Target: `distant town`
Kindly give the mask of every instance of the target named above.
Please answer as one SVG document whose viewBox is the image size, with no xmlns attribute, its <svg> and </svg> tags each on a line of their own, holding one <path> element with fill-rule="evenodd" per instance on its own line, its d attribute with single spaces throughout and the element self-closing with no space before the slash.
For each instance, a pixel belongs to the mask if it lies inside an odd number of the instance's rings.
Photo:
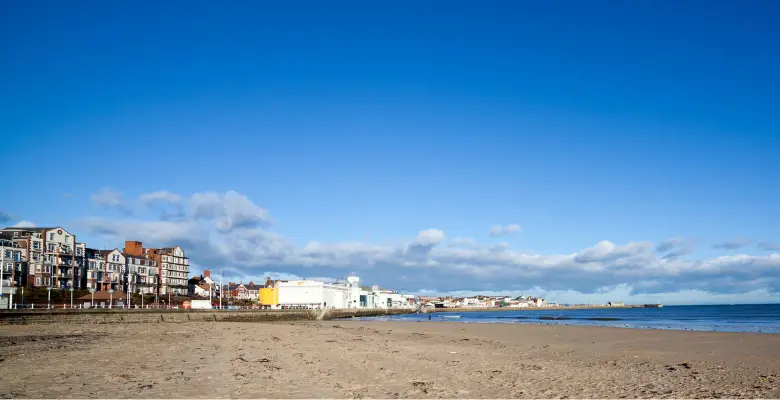
<svg viewBox="0 0 780 400">
<path fill-rule="evenodd" d="M 122 249 L 96 249 L 76 240 L 76 235 L 62 227 L 38 228 L 8 227 L 0 231 L 0 309 L 46 307 L 83 308 L 107 307 L 152 308 L 200 308 L 231 307 L 263 309 L 378 308 L 487 308 L 506 307 L 519 308 L 542 307 L 559 307 L 559 304 L 548 304 L 543 298 L 528 296 L 427 297 L 401 293 L 375 285 L 362 285 L 359 276 L 350 276 L 331 282 L 308 280 L 282 280 L 266 277 L 265 282 L 220 282 L 213 277 L 210 270 L 205 270 L 200 276 L 189 277 L 190 260 L 181 247 L 147 248 L 139 241 L 126 241 Z M 622 307 L 624 303 L 614 302 L 605 306 Z M 25 288 L 28 296 L 25 303 Z"/>
</svg>

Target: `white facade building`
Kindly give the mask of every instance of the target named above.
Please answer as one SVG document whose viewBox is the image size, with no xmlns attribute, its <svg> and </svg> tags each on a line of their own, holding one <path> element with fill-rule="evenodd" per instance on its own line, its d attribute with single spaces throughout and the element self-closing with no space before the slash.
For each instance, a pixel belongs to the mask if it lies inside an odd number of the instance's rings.
<svg viewBox="0 0 780 400">
<path fill-rule="evenodd" d="M 105 254 L 105 267 L 106 271 L 103 283 L 103 288 L 100 290 L 107 290 L 111 289 L 118 291 L 127 292 L 124 287 L 126 271 L 126 260 L 124 255 L 118 249 L 114 249 Z"/>
<path fill-rule="evenodd" d="M 345 282 L 327 284 L 323 282 L 307 280 L 299 281 L 277 281 L 274 288 L 278 291 L 278 305 L 282 307 L 323 308 L 361 308 L 361 290 L 359 284 L 359 278 L 355 276 L 349 276 Z"/>
<path fill-rule="evenodd" d="M 56 288 L 63 289 L 74 287 L 74 278 L 78 274 L 74 274 L 75 250 L 76 239 L 74 235 L 60 227 L 54 228 L 41 228 L 44 250 L 44 261 L 51 266 L 51 275 L 52 281 L 51 285 Z"/>
<path fill-rule="evenodd" d="M 283 307 L 296 307 L 315 308 L 322 307 L 325 301 L 324 290 L 324 283 L 317 281 L 280 281 L 275 284 L 278 291 L 278 304 Z"/>
<path fill-rule="evenodd" d="M 189 261 L 181 247 L 177 246 L 172 248 L 164 248 L 160 250 L 160 261 L 159 265 L 160 271 L 160 294 L 165 294 L 170 293 L 176 295 L 186 296 L 188 292 L 189 266 Z"/>
<path fill-rule="evenodd" d="M 158 271 L 156 261 L 145 256 L 125 255 L 127 276 L 125 290 L 131 293 L 152 294 L 156 293 L 157 283 L 157 277 Z"/>
<path fill-rule="evenodd" d="M 410 295 L 404 295 L 391 291 L 381 290 L 376 286 L 369 290 L 360 288 L 360 279 L 356 276 L 350 276 L 346 279 L 332 283 L 309 280 L 293 281 L 274 281 L 273 287 L 268 289 L 276 291 L 277 305 L 270 302 L 263 303 L 272 307 L 291 308 L 333 308 L 340 309 L 363 308 L 408 308 L 413 306 L 411 300 L 415 297 Z"/>
</svg>

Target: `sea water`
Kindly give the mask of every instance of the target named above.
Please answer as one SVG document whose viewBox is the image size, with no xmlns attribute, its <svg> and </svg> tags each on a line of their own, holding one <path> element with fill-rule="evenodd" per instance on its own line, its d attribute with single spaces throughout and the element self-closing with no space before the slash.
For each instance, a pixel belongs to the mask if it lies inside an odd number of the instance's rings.
<svg viewBox="0 0 780 400">
<path fill-rule="evenodd" d="M 509 323 L 602 326 L 629 328 L 736 332 L 780 333 L 780 304 L 768 304 L 766 305 L 719 305 L 697 306 L 665 306 L 661 308 L 622 308 L 576 309 L 543 308 L 537 309 L 504 309 L 493 311 L 441 312 L 362 318 L 362 320 L 411 321 L 428 321 L 430 316 L 432 321 L 464 323 Z"/>
</svg>

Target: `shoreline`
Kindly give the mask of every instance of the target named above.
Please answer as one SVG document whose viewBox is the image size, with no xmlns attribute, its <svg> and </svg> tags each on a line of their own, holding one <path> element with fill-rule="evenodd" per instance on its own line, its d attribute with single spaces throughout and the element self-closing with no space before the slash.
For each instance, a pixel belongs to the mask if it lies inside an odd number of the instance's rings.
<svg viewBox="0 0 780 400">
<path fill-rule="evenodd" d="M 355 318 L 348 317 L 330 320 L 333 321 L 351 321 L 377 323 L 399 323 L 406 324 L 421 323 L 442 324 L 465 325 L 483 325 L 487 326 L 491 325 L 542 326 L 569 328 L 613 329 L 634 331 L 667 332 L 698 333 L 733 334 L 767 335 L 780 337 L 780 332 L 755 331 L 739 330 L 710 330 L 687 328 L 689 329 L 665 328 L 657 328 L 641 326 L 630 327 L 622 326 L 601 325 L 593 324 L 594 325 L 571 323 L 561 323 L 559 324 L 544 322 L 546 320 L 529 320 L 541 322 L 496 322 L 494 321 L 486 322 L 448 320 L 412 320 L 394 319 L 390 320 L 376 319 L 382 317 Z"/>
<path fill-rule="evenodd" d="M 496 311 L 528 311 L 557 310 L 561 311 L 566 310 L 580 310 L 603 309 L 652 309 L 656 307 L 646 307 L 639 305 L 633 305 L 631 306 L 579 306 L 557 307 L 477 307 L 455 308 L 439 308 L 427 309 L 424 313 L 435 312 L 457 312 Z"/>
<path fill-rule="evenodd" d="M 41 325 L 32 330 L 24 326 L 8 326 L 0 332 L 0 349 L 4 371 L 0 378 L 0 397 L 23 398 L 467 398 L 718 398 L 780 398 L 780 336 L 745 333 L 667 331 L 600 327 L 506 324 L 449 324 L 418 322 L 332 320 L 266 323 L 218 323 L 103 325 Z"/>
</svg>

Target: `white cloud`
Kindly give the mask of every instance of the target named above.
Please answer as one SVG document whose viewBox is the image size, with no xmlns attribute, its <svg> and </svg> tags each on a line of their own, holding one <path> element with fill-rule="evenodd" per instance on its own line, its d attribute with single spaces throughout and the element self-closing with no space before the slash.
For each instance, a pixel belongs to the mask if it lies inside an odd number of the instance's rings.
<svg viewBox="0 0 780 400">
<path fill-rule="evenodd" d="M 132 212 L 127 202 L 123 198 L 122 193 L 111 188 L 106 187 L 92 194 L 90 198 L 93 204 L 103 208 L 114 209 L 125 214 L 131 214 Z"/>
<path fill-rule="evenodd" d="M 182 196 L 165 190 L 155 192 L 143 194 L 138 198 L 139 202 L 145 204 L 149 204 L 157 202 L 175 204 L 182 202 Z"/>
<path fill-rule="evenodd" d="M 521 231 L 521 226 L 517 224 L 510 224 L 505 226 L 499 225 L 495 225 L 489 230 L 489 235 L 494 237 L 499 236 L 506 235 L 519 232 Z"/>
<path fill-rule="evenodd" d="M 269 214 L 266 210 L 259 207 L 253 202 L 244 196 L 234 191 L 229 191 L 224 194 L 212 193 L 197 193 L 193 195 L 190 201 L 190 215 L 196 219 L 218 219 L 218 228 L 224 231 L 229 231 L 238 228 L 270 224 L 272 221 Z"/>
<path fill-rule="evenodd" d="M 417 242 L 421 244 L 428 245 L 438 245 L 443 241 L 445 237 L 444 233 L 440 230 L 436 229 L 428 229 L 420 232 L 417 236 Z"/>
<path fill-rule="evenodd" d="M 687 240 L 680 237 L 664 240 L 656 246 L 656 251 L 663 254 L 662 258 L 672 260 L 691 253 L 695 250 L 695 240 Z"/>
<path fill-rule="evenodd" d="M 453 239 L 449 241 L 449 246 L 452 247 L 463 247 L 472 248 L 477 246 L 477 244 L 475 240 L 471 238 L 453 238 Z"/>
<path fill-rule="evenodd" d="M 298 277 L 321 276 L 340 277 L 356 271 L 364 282 L 380 284 L 385 287 L 413 290 L 432 288 L 446 292 L 469 290 L 478 291 L 515 291 L 534 287 L 586 297 L 606 287 L 630 286 L 631 296 L 649 296 L 655 293 L 674 293 L 682 291 L 717 294 L 747 293 L 763 290 L 773 293 L 780 291 L 780 253 L 758 256 L 740 254 L 697 260 L 685 260 L 667 256 L 685 246 L 688 241 L 673 239 L 657 244 L 641 241 L 618 244 L 604 240 L 591 247 L 569 254 L 531 254 L 515 250 L 506 242 L 482 246 L 470 239 L 456 238 L 447 243 L 445 232 L 438 229 L 424 229 L 404 243 L 376 244 L 360 242 L 328 243 L 314 240 L 297 247 L 283 236 L 268 230 L 269 214 L 246 197 L 236 192 L 193 194 L 184 204 L 182 220 L 173 221 L 139 217 L 114 220 L 103 218 L 85 218 L 77 228 L 115 241 L 140 240 L 154 246 L 179 244 L 184 247 L 195 264 L 231 271 L 230 276 L 258 282 L 269 270 Z"/>
<path fill-rule="evenodd" d="M 19 228 L 32 228 L 36 227 L 36 224 L 30 221 L 24 220 L 22 220 L 13 225 L 12 227 Z"/>
</svg>

